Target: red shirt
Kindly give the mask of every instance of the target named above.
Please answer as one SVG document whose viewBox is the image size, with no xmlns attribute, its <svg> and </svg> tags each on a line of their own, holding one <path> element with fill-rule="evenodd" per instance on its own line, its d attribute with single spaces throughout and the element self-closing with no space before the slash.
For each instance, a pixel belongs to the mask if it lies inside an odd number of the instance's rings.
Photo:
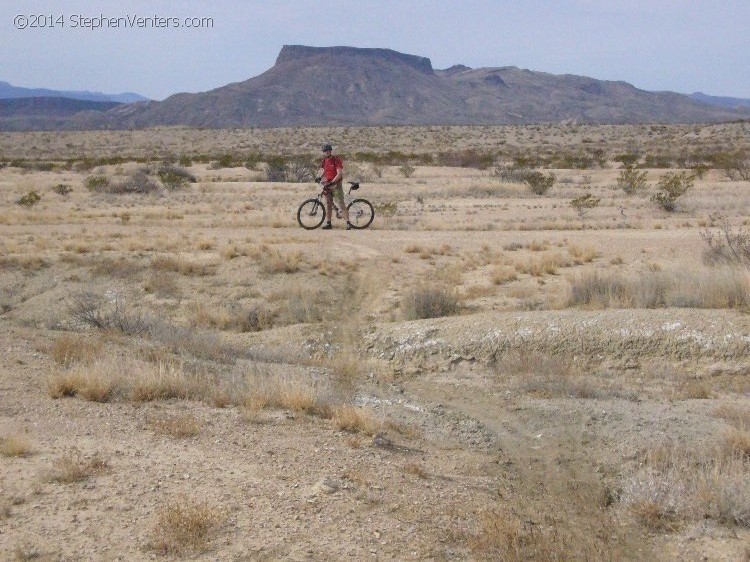
<svg viewBox="0 0 750 562">
<path fill-rule="evenodd" d="M 329 182 L 335 178 L 337 174 L 337 170 L 343 170 L 343 164 L 342 159 L 336 156 L 332 155 L 330 157 L 326 157 L 322 160 L 321 167 L 324 171 L 323 177 L 325 181 Z"/>
</svg>

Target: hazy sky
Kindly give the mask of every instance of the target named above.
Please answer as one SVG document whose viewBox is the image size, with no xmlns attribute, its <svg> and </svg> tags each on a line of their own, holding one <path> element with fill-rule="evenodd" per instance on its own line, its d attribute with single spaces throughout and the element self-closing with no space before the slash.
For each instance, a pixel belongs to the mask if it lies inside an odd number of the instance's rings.
<svg viewBox="0 0 750 562">
<path fill-rule="evenodd" d="M 174 93 L 204 91 L 257 76 L 272 66 L 283 44 L 385 48 L 430 58 L 435 69 L 462 63 L 470 67 L 513 66 L 557 74 L 578 74 L 600 79 L 627 81 L 638 88 L 750 98 L 750 0 L 405 0 L 329 1 L 273 0 L 152 1 L 122 0 L 118 2 L 3 0 L 0 10 L 0 79 L 17 86 L 116 93 L 131 91 L 159 100 Z"/>
</svg>

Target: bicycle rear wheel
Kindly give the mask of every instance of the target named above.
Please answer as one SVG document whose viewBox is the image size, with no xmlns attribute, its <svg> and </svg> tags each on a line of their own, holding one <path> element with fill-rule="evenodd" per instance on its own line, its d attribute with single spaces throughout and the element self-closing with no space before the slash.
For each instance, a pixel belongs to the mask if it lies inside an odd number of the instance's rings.
<svg viewBox="0 0 750 562">
<path fill-rule="evenodd" d="M 297 213 L 297 219 L 300 226 L 305 229 L 311 230 L 320 227 L 324 220 L 325 216 L 325 212 L 323 204 L 316 198 L 305 200 L 300 206 Z"/>
<path fill-rule="evenodd" d="M 363 229 L 368 227 L 374 219 L 374 210 L 370 202 L 364 199 L 355 199 L 348 205 L 349 221 L 354 229 Z"/>
</svg>

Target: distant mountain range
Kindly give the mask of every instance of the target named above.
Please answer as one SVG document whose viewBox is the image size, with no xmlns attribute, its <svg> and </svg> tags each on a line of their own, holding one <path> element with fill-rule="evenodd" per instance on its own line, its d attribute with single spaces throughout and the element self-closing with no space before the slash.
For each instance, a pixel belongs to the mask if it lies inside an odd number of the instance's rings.
<svg viewBox="0 0 750 562">
<path fill-rule="evenodd" d="M 0 100 L 0 130 L 49 129 L 127 129 L 160 126 L 183 126 L 213 128 L 344 125 L 422 125 L 525 124 L 553 122 L 601 123 L 606 124 L 655 122 L 666 123 L 715 122 L 750 118 L 750 101 L 695 94 L 691 96 L 672 92 L 649 92 L 620 81 L 604 81 L 577 75 L 556 75 L 508 66 L 473 69 L 460 64 L 443 70 L 434 70 L 429 59 L 385 49 L 368 49 L 349 47 L 314 47 L 288 45 L 283 47 L 273 67 L 258 76 L 201 93 L 179 93 L 161 101 L 139 101 L 108 107 L 104 105 L 90 106 L 70 115 L 71 105 L 60 104 L 60 114 L 44 114 L 41 108 L 51 111 L 51 106 L 37 101 L 24 106 L 9 107 L 8 100 Z"/>
<path fill-rule="evenodd" d="M 712 96 L 704 94 L 700 92 L 695 92 L 689 96 L 691 99 L 712 105 L 730 108 L 750 108 L 750 99 L 732 97 Z"/>
<path fill-rule="evenodd" d="M 116 94 L 107 94 L 99 92 L 81 91 L 66 91 L 54 90 L 43 88 L 29 88 L 14 86 L 7 82 L 0 81 L 0 99 L 9 99 L 43 97 L 60 97 L 78 100 L 94 101 L 99 102 L 108 102 L 131 103 L 139 101 L 146 101 L 149 99 L 136 93 L 128 92 Z"/>
</svg>

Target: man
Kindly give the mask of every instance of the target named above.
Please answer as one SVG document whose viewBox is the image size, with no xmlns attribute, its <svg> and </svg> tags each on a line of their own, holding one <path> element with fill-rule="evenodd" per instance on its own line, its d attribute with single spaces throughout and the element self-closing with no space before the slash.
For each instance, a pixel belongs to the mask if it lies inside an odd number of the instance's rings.
<svg viewBox="0 0 750 562">
<path fill-rule="evenodd" d="M 331 144 L 325 144 L 322 148 L 325 155 L 321 163 L 319 174 L 322 178 L 326 200 L 326 214 L 327 222 L 321 229 L 332 229 L 332 213 L 334 197 L 341 213 L 346 221 L 346 229 L 349 230 L 353 227 L 349 221 L 348 209 L 345 204 L 343 189 L 343 162 L 340 157 L 333 155 Z"/>
</svg>

